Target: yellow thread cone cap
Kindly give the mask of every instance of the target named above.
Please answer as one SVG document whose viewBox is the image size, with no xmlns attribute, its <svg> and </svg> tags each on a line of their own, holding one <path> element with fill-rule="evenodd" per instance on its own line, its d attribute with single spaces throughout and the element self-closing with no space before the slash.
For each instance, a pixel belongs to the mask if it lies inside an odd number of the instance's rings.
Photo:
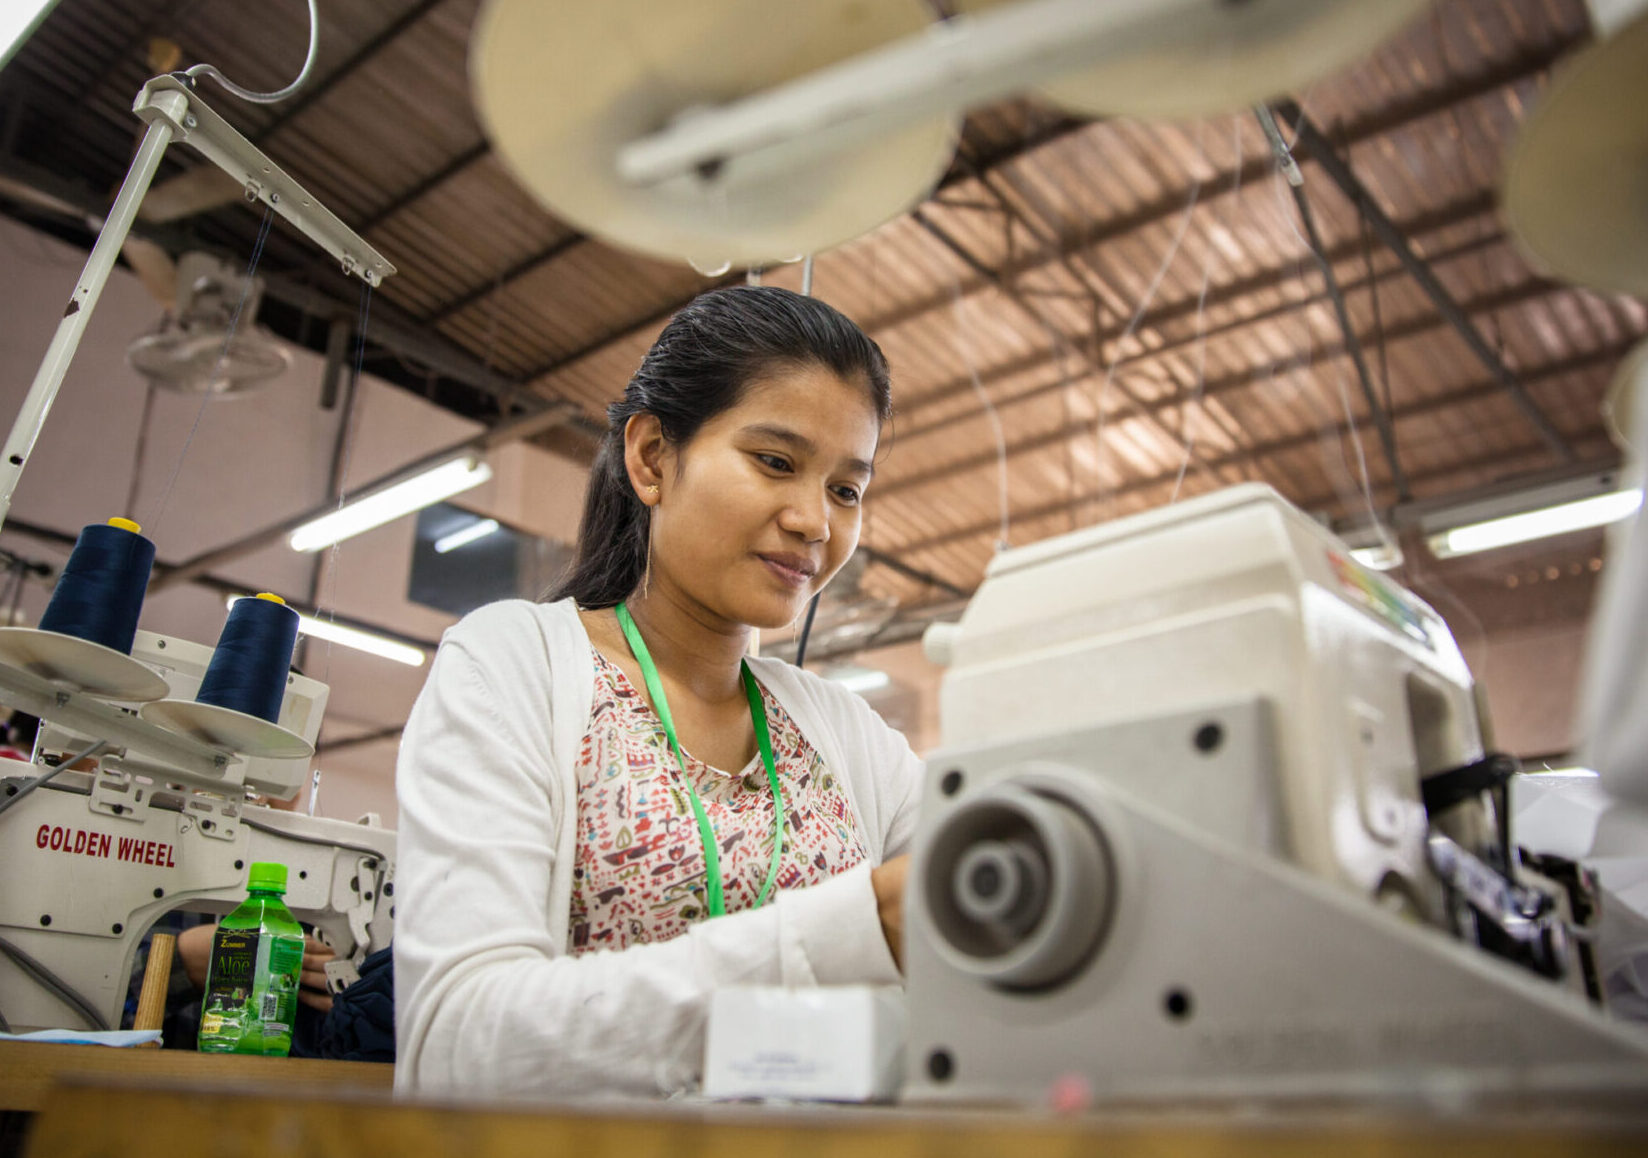
<svg viewBox="0 0 1648 1158">
<path fill-rule="evenodd" d="M 107 525 L 115 527 L 135 533 L 139 533 L 141 529 L 140 525 L 134 521 L 121 517 L 112 517 L 107 520 Z"/>
<path fill-rule="evenodd" d="M 265 600 L 284 605 L 285 602 L 283 598 L 273 593 L 263 592 L 256 595 L 257 599 Z"/>
</svg>

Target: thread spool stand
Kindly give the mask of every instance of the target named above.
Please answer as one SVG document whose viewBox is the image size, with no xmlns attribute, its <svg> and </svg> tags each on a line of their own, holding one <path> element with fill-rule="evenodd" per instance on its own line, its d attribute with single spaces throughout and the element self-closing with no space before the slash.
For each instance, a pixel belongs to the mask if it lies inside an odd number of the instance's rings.
<svg viewBox="0 0 1648 1158">
<path fill-rule="evenodd" d="M 188 700 L 165 699 L 143 704 L 139 714 L 145 721 L 197 740 L 253 758 L 291 759 L 312 757 L 315 750 L 312 744 L 300 735 L 275 723 L 235 710 Z"/>
<path fill-rule="evenodd" d="M 164 678 L 141 662 L 112 648 L 68 635 L 33 628 L 11 627 L 0 628 L 0 662 L 91 697 L 129 703 L 142 703 L 159 700 L 170 690 Z"/>
</svg>

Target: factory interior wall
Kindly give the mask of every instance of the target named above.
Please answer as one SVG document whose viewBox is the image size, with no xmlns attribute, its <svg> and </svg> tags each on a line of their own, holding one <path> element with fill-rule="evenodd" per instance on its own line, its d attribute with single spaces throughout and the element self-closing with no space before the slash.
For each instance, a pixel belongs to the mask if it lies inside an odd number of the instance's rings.
<svg viewBox="0 0 1648 1158">
<path fill-rule="evenodd" d="M 1585 620 L 1499 630 L 1487 636 L 1486 656 L 1479 656 L 1472 666 L 1486 690 L 1496 747 L 1533 761 L 1569 754 L 1580 739 L 1576 716 L 1576 705 L 1588 634 Z"/>
<path fill-rule="evenodd" d="M 124 360 L 129 342 L 159 325 L 162 310 L 133 275 L 121 267 L 110 278 L 16 493 L 10 518 L 72 534 L 116 514 L 141 522 L 163 562 L 181 561 L 326 501 L 343 409 L 319 406 L 323 358 L 296 348 L 287 374 L 244 397 L 209 399 L 157 391 L 131 504 L 146 383 Z M 282 538 L 213 572 L 248 587 L 306 600 L 314 584 L 319 607 L 432 642 L 456 618 L 405 598 L 415 520 L 407 517 L 348 540 L 318 556 L 293 552 Z M 0 266 L 6 270 L 0 314 L 0 411 L 8 425 L 17 413 L 86 259 L 84 251 L 0 219 Z M 357 486 L 477 431 L 479 426 L 366 373 L 358 384 L 345 487 Z M 453 501 L 530 533 L 569 541 L 575 533 L 586 471 L 537 448 L 514 443 L 490 454 L 495 478 Z M 318 641 L 300 645 L 299 666 L 332 687 L 327 736 L 338 739 L 402 723 L 428 672 Z M 324 755 L 317 813 L 349 820 L 371 810 L 394 824 L 393 766 L 397 743 L 390 740 Z M 139 624 L 143 629 L 211 645 L 227 615 L 222 595 L 187 583 L 150 596 Z M 7 527 L 0 545 L 59 569 L 69 552 Z M 50 588 L 31 582 L 20 604 L 23 622 L 37 622 Z"/>
</svg>

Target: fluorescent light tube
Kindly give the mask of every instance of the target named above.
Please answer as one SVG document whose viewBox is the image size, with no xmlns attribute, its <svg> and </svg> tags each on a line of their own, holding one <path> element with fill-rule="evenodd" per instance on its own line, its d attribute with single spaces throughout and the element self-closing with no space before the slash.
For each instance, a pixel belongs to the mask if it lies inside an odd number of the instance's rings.
<svg viewBox="0 0 1648 1158">
<path fill-rule="evenodd" d="M 12 0 L 8 3 L 0 3 L 0 68 L 4 67 L 22 44 L 34 31 L 56 5 L 57 0 Z"/>
<path fill-rule="evenodd" d="M 444 554 L 492 534 L 498 530 L 500 525 L 496 519 L 486 518 L 475 521 L 459 530 L 437 539 L 433 545 L 434 551 L 438 554 Z"/>
<path fill-rule="evenodd" d="M 1629 516 L 1637 511 L 1642 501 L 1642 489 L 1630 489 L 1596 496 L 1555 506 L 1460 527 L 1429 537 L 1431 551 L 1439 558 L 1459 556 L 1605 525 Z"/>
<path fill-rule="evenodd" d="M 359 498 L 337 510 L 303 525 L 293 532 L 289 540 L 293 550 L 313 552 L 472 488 L 490 479 L 493 471 L 484 459 L 465 457 L 451 460 L 422 473 Z"/>
<path fill-rule="evenodd" d="M 337 624 L 299 613 L 299 634 L 332 642 L 410 666 L 422 666 L 427 655 L 422 649 L 398 642 L 370 632 Z M 231 608 L 244 596 L 235 595 L 227 598 L 227 605 Z"/>
</svg>

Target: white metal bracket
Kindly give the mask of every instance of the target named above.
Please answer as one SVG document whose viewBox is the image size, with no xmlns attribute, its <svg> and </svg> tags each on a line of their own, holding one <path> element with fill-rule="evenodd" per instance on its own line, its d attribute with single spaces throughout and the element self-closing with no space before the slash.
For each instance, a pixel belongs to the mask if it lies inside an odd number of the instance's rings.
<svg viewBox="0 0 1648 1158">
<path fill-rule="evenodd" d="M 144 783 L 114 767 L 100 765 L 92 774 L 88 808 L 94 813 L 140 824 L 146 822 L 151 805 L 150 794 L 151 785 Z"/>
<path fill-rule="evenodd" d="M 131 748 L 162 760 L 175 778 L 215 786 L 225 783 L 231 763 L 238 759 L 233 753 L 147 722 L 137 716 L 83 693 L 68 691 L 34 674 L 0 663 L 0 695 L 6 704 L 80 732 L 105 739 L 112 747 L 123 750 Z"/>
<path fill-rule="evenodd" d="M 373 287 L 395 272 L 395 267 L 202 101 L 178 77 L 161 76 L 147 82 L 134 101 L 134 111 L 148 126 L 29 390 L 0 452 L 0 525 L 4 521 L 23 470 L 35 446 L 83 334 L 167 148 L 173 138 L 184 140 L 246 188 L 250 199 L 265 202 L 339 262 L 344 274 L 358 276 Z"/>
<path fill-rule="evenodd" d="M 174 139 L 188 144 L 242 185 L 249 202 L 261 202 L 286 219 L 339 262 L 345 275 L 357 275 L 374 288 L 397 270 L 387 259 L 321 204 L 319 200 L 200 99 L 187 82 L 172 74 L 148 80 L 134 101 L 133 112 L 147 124 L 167 123 Z M 182 98 L 182 103 L 166 94 Z"/>
</svg>

